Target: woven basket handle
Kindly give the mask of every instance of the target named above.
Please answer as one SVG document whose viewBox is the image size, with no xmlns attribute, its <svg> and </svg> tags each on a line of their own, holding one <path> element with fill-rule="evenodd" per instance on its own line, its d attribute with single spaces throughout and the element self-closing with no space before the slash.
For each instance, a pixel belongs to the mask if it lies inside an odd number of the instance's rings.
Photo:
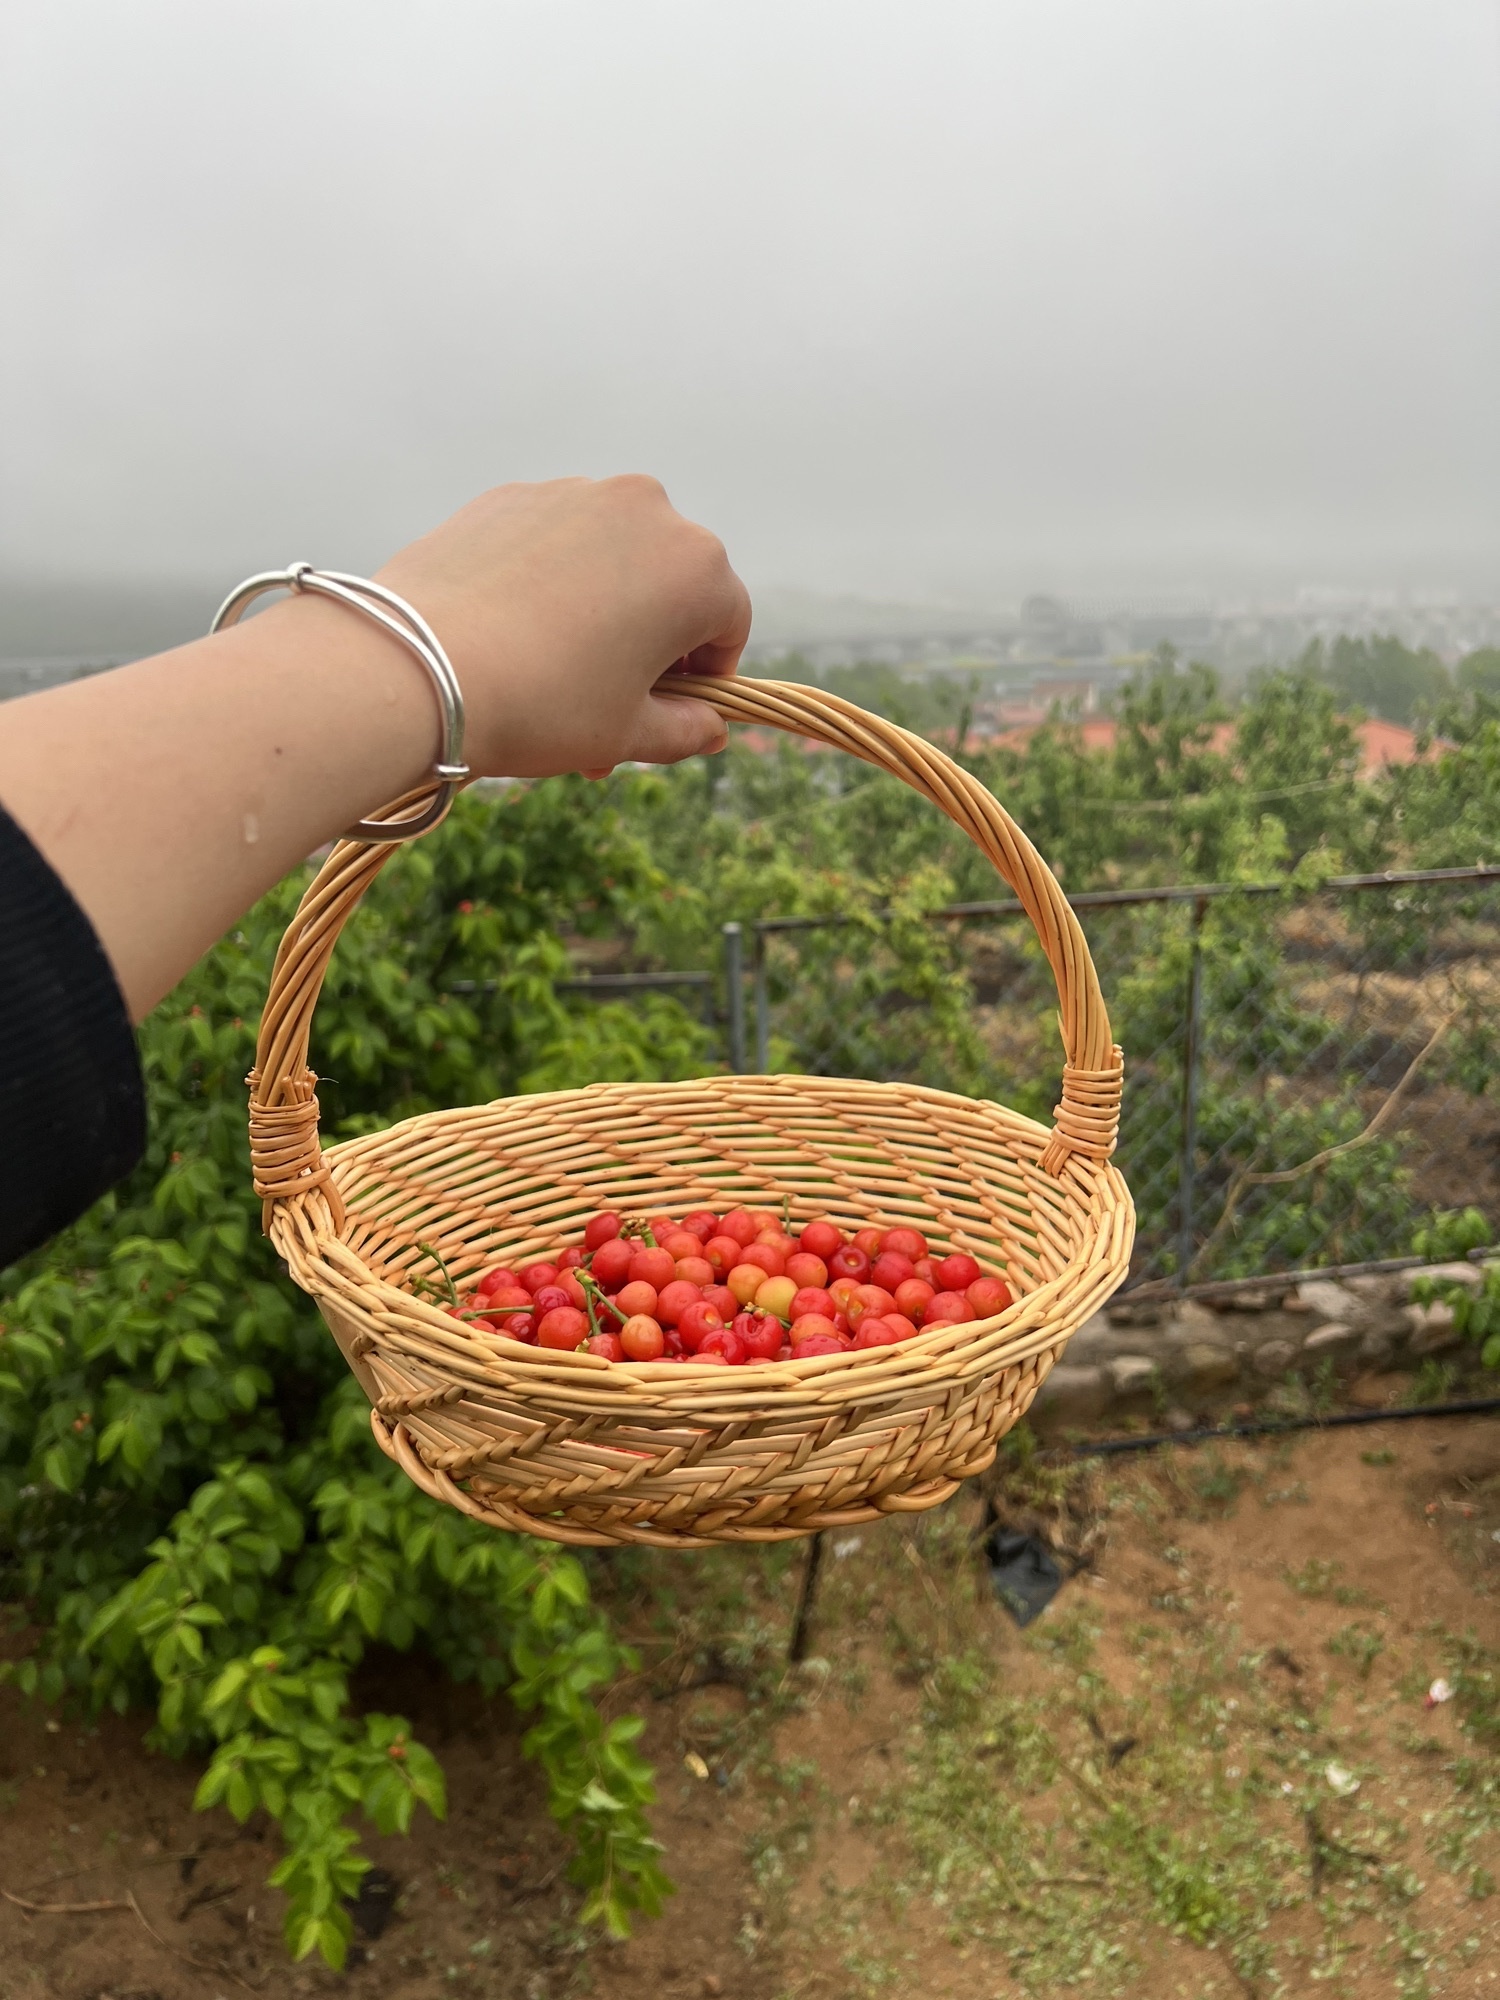
<svg viewBox="0 0 1500 2000">
<path fill-rule="evenodd" d="M 818 687 L 751 679 L 672 675 L 658 685 L 658 693 L 703 698 L 730 722 L 773 727 L 823 743 L 885 770 L 930 800 L 969 836 L 1015 893 L 1037 933 L 1058 987 L 1065 1066 L 1054 1131 L 1039 1160 L 1044 1171 L 1059 1176 L 1072 1154 L 1099 1163 L 1111 1156 L 1117 1137 L 1123 1070 L 1086 938 L 1054 875 L 1018 826 L 978 780 L 926 740 Z M 344 842 L 338 842 L 304 896 L 278 950 L 258 1037 L 255 1069 L 251 1072 L 250 1131 L 254 1184 L 269 1212 L 273 1202 L 322 1190 L 335 1229 L 344 1227 L 343 1207 L 319 1148 L 316 1082 L 307 1062 L 312 1017 L 332 952 L 345 922 L 397 846 Z M 387 814 L 419 811 L 429 795 L 423 790 L 394 803 Z"/>
</svg>

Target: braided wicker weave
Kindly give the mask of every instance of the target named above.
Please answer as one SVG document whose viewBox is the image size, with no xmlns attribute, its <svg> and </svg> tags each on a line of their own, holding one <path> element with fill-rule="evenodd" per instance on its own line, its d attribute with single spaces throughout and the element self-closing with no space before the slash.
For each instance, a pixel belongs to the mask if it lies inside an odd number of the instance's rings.
<svg viewBox="0 0 1500 2000">
<path fill-rule="evenodd" d="M 728 719 L 797 732 L 889 770 L 933 802 L 973 839 L 1020 898 L 1056 975 L 1066 1067 L 1052 1131 L 1000 1106 L 918 1086 L 797 1076 L 731 1076 L 674 1084 L 609 1084 L 432 1113 L 322 1151 L 308 1047 L 314 1006 L 339 931 L 394 848 L 340 843 L 308 890 L 277 954 L 251 1081 L 251 1160 L 268 1232 L 297 1283 L 312 1295 L 371 1403 L 375 1439 L 426 1492 L 489 1524 L 567 1543 L 675 1546 L 782 1539 L 939 1503 L 992 1460 L 998 1439 L 1026 1409 L 1072 1331 L 1116 1288 L 1127 1270 L 1135 1220 L 1126 1184 L 1112 1164 L 1123 1071 L 1083 932 L 1044 861 L 981 784 L 930 744 L 819 689 L 760 681 L 673 679 L 669 689 L 706 698 Z M 1017 1300 L 999 1316 L 882 1348 L 732 1369 L 681 1362 L 617 1364 L 586 1354 L 546 1353 L 453 1318 L 409 1288 L 424 1245 L 436 1248 L 460 1286 L 497 1262 L 518 1264 L 580 1231 L 591 1210 L 777 1203 L 784 1193 L 801 1220 L 825 1212 L 846 1227 L 905 1220 L 1008 1280 Z"/>
</svg>

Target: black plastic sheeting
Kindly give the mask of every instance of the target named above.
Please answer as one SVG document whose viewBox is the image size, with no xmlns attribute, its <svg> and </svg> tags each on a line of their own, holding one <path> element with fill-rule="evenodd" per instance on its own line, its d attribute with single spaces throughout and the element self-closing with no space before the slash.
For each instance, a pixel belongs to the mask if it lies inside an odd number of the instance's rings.
<svg viewBox="0 0 1500 2000">
<path fill-rule="evenodd" d="M 1020 1628 L 1028 1625 L 1044 1610 L 1064 1584 L 1065 1576 L 1049 1548 L 1035 1537 L 1004 1526 L 996 1526 L 985 1540 L 984 1551 L 994 1592 Z"/>
</svg>

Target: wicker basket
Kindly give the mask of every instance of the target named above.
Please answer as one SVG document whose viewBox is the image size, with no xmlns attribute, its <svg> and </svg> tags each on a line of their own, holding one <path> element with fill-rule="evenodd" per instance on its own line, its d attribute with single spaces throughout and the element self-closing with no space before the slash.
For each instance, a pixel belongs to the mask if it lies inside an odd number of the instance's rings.
<svg viewBox="0 0 1500 2000">
<path fill-rule="evenodd" d="M 485 1523 L 568 1543 L 688 1547 L 789 1538 L 938 1504 L 993 1459 L 998 1438 L 1023 1414 L 1071 1334 L 1117 1287 L 1127 1269 L 1135 1220 L 1126 1184 L 1112 1164 L 1123 1070 L 1082 930 L 1044 861 L 979 782 L 926 742 L 818 689 L 755 680 L 673 680 L 732 720 L 797 732 L 889 770 L 944 810 L 980 847 L 1020 898 L 1056 975 L 1066 1064 L 1053 1130 L 996 1105 L 918 1086 L 798 1076 L 734 1076 L 672 1084 L 608 1084 L 431 1113 L 321 1151 L 308 1034 L 322 980 L 340 929 L 394 848 L 340 843 L 308 890 L 278 952 L 251 1080 L 251 1160 L 269 1234 L 296 1282 L 313 1297 L 371 1403 L 375 1440 L 427 1492 Z M 542 1353 L 453 1318 L 409 1289 L 424 1244 L 437 1249 L 460 1286 L 497 1262 L 518 1263 L 580 1233 L 591 1210 L 780 1203 L 804 1220 L 825 1212 L 847 1227 L 905 1220 L 1008 1280 L 1016 1302 L 1001 1315 L 882 1348 L 732 1369 L 681 1362 L 614 1364 L 589 1354 Z"/>
</svg>

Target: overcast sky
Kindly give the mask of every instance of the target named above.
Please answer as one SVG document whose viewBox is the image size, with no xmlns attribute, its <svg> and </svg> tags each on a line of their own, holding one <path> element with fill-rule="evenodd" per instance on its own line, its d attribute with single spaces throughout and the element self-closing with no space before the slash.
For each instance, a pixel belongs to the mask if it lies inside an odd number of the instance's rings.
<svg viewBox="0 0 1500 2000">
<path fill-rule="evenodd" d="M 509 477 L 646 468 L 718 532 L 753 585 L 990 602 L 1024 589 L 1314 581 L 1500 589 L 1500 7 L 1492 0 L 365 0 L 8 0 L 0 33 L 0 568 L 222 579 L 294 558 L 365 567 L 484 485 Z"/>
</svg>

